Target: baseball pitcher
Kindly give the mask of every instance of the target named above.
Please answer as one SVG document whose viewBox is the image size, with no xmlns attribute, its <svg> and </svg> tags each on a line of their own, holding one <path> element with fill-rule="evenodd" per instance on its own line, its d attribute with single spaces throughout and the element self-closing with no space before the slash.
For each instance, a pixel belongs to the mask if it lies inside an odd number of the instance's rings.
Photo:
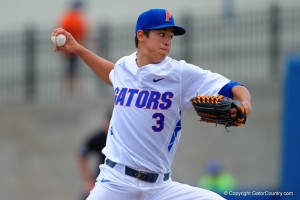
<svg viewBox="0 0 300 200">
<path fill-rule="evenodd" d="M 221 75 L 188 63 L 183 60 L 178 61 L 168 56 L 171 50 L 173 37 L 185 34 L 186 30 L 175 24 L 173 15 L 166 9 L 150 9 L 139 16 L 136 23 L 135 38 L 136 52 L 124 57 L 113 63 L 95 54 L 77 43 L 70 33 L 60 28 L 53 30 L 53 35 L 65 34 L 67 38 L 66 44 L 61 47 L 54 47 L 54 51 L 62 51 L 74 53 L 78 56 L 105 82 L 113 87 L 114 93 L 114 108 L 108 132 L 106 147 L 102 150 L 106 157 L 105 163 L 100 166 L 101 171 L 97 179 L 95 186 L 87 199 L 92 200 L 108 199 L 113 200 L 209 200 L 223 199 L 221 196 L 211 191 L 173 181 L 171 168 L 178 145 L 182 130 L 182 121 L 185 111 L 194 107 L 199 115 L 205 121 L 221 124 L 226 126 L 235 125 L 244 125 L 247 118 L 251 112 L 250 93 L 244 86 Z M 224 107 L 217 106 L 221 100 L 227 100 Z"/>
</svg>

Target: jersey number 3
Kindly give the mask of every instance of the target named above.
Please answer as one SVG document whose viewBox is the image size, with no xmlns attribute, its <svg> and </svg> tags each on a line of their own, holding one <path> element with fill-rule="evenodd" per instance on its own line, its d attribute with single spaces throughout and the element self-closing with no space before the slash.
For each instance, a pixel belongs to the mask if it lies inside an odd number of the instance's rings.
<svg viewBox="0 0 300 200">
<path fill-rule="evenodd" d="M 161 113 L 156 113 L 152 115 L 152 118 L 156 120 L 156 125 L 154 126 L 152 126 L 153 131 L 156 132 L 161 132 L 163 130 L 164 126 L 164 122 L 165 116 Z"/>
</svg>

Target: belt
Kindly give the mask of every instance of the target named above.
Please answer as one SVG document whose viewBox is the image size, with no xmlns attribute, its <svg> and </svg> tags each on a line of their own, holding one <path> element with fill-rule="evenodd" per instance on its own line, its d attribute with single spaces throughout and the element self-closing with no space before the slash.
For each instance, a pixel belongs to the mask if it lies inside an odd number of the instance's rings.
<svg viewBox="0 0 300 200">
<path fill-rule="evenodd" d="M 156 182 L 157 178 L 158 178 L 159 174 L 146 172 L 140 171 L 138 171 L 127 166 L 125 166 L 125 174 L 132 177 L 136 178 L 143 181 L 152 183 Z M 107 165 L 112 168 L 114 168 L 117 163 L 112 161 L 108 159 L 106 159 L 106 165 Z M 162 180 L 166 181 L 169 180 L 170 173 L 165 173 L 164 175 L 164 179 Z"/>
</svg>

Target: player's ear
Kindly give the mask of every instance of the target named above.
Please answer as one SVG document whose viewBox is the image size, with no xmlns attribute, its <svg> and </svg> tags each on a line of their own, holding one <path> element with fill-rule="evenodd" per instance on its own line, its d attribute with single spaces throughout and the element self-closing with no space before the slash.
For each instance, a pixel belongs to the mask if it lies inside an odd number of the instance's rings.
<svg viewBox="0 0 300 200">
<path fill-rule="evenodd" d="M 138 30 L 136 34 L 138 40 L 141 41 L 145 38 L 145 34 L 144 34 L 143 30 Z"/>
</svg>

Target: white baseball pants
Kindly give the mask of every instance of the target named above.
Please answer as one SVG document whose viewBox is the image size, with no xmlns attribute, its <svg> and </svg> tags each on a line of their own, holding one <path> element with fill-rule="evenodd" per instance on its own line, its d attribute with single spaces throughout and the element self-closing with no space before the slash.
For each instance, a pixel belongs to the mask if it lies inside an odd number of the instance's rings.
<svg viewBox="0 0 300 200">
<path fill-rule="evenodd" d="M 91 192 L 87 200 L 150 200 L 225 200 L 221 196 L 211 191 L 196 187 L 176 182 L 170 179 L 166 181 L 163 180 L 164 176 L 160 175 L 155 183 L 150 183 L 136 179 L 136 178 L 125 175 L 125 166 L 117 164 L 114 168 L 112 168 L 106 165 L 100 165 L 101 172 L 97 179 L 97 181 L 94 188 Z"/>
</svg>

